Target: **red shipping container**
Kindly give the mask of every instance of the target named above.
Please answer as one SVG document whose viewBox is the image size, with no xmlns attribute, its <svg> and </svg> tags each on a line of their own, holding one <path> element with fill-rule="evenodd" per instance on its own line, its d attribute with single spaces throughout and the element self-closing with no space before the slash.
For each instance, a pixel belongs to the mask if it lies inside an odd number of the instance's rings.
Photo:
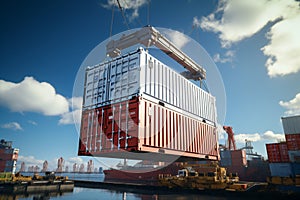
<svg viewBox="0 0 300 200">
<path fill-rule="evenodd" d="M 245 150 L 234 150 L 236 151 L 231 151 L 231 160 L 232 166 L 246 166 L 247 164 L 246 154 Z"/>
<path fill-rule="evenodd" d="M 295 151 L 300 150 L 300 134 L 286 134 L 285 136 L 288 150 L 291 151 Z"/>
<path fill-rule="evenodd" d="M 281 161 L 281 157 L 279 143 L 274 143 L 272 144 L 266 144 L 267 153 L 268 155 L 268 159 L 270 163 L 283 162 Z"/>
<path fill-rule="evenodd" d="M 97 108 L 83 111 L 82 116 L 81 129 L 78 155 L 90 155 L 102 157 L 109 157 L 135 159 L 145 159 L 145 156 L 150 156 L 149 160 L 173 161 L 178 158 L 193 157 L 193 158 L 204 159 L 218 160 L 218 143 L 216 129 L 214 125 L 202 121 L 201 118 L 183 113 L 180 109 L 172 108 L 161 103 L 151 101 L 141 97 L 136 97 L 131 100 Z M 146 152 L 151 154 L 142 154 Z"/>
<path fill-rule="evenodd" d="M 288 162 L 290 161 L 289 156 L 287 144 L 286 142 L 283 142 L 278 144 L 279 148 L 280 155 L 281 161 L 282 162 Z"/>
</svg>

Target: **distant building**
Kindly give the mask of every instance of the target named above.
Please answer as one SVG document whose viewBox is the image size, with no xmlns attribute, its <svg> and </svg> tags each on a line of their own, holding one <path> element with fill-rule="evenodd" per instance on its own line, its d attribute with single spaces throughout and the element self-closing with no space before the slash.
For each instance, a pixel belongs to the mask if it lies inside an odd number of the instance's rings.
<svg viewBox="0 0 300 200">
<path fill-rule="evenodd" d="M 25 172 L 25 167 L 26 169 L 25 162 L 22 162 L 21 165 L 20 172 Z"/>
<path fill-rule="evenodd" d="M 78 172 L 78 168 L 77 163 L 74 163 L 73 166 L 73 172 Z"/>
<path fill-rule="evenodd" d="M 92 160 L 89 160 L 87 164 L 87 171 L 88 173 L 92 173 L 93 171 L 94 165 Z"/>
<path fill-rule="evenodd" d="M 12 142 L 10 141 L 6 141 L 2 139 L 0 142 L 0 172 L 10 172 L 14 174 L 16 170 L 16 166 L 17 160 L 18 159 L 19 149 L 13 148 L 12 147 Z"/>
<path fill-rule="evenodd" d="M 69 167 L 67 165 L 65 168 L 65 172 L 69 172 Z"/>
<path fill-rule="evenodd" d="M 27 172 L 34 172 L 34 166 L 29 166 Z"/>
<path fill-rule="evenodd" d="M 80 173 L 83 173 L 84 171 L 84 164 L 81 164 L 79 170 Z"/>
<path fill-rule="evenodd" d="M 44 172 L 48 171 L 48 163 L 46 159 L 43 164 L 43 167 L 42 172 Z"/>
<path fill-rule="evenodd" d="M 40 167 L 36 165 L 34 168 L 34 171 L 32 172 L 36 173 L 40 172 Z"/>
<path fill-rule="evenodd" d="M 61 156 L 58 160 L 57 168 L 56 172 L 62 172 L 63 170 L 64 164 L 64 160 Z"/>
</svg>

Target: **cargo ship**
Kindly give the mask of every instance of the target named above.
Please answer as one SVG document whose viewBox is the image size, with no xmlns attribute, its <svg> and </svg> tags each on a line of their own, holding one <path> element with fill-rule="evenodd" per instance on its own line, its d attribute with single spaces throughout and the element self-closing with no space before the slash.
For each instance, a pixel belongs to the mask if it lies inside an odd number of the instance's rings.
<svg viewBox="0 0 300 200">
<path fill-rule="evenodd" d="M 137 183 L 141 183 L 149 185 L 157 185 L 159 180 L 159 176 L 162 174 L 166 174 L 173 175 L 178 173 L 178 170 L 182 169 L 183 167 L 181 163 L 171 163 L 168 165 L 162 164 L 158 162 L 155 163 L 150 161 L 142 161 L 132 166 L 128 166 L 126 163 L 122 164 L 119 163 L 116 168 L 112 168 L 110 169 L 104 170 L 105 177 L 104 181 L 111 182 Z"/>
<path fill-rule="evenodd" d="M 15 148 L 12 147 L 12 142 L 10 141 L 6 141 L 3 139 L 1 139 L 0 144 L 0 172 L 8 172 L 14 174 L 16 171 L 16 165 L 18 157 L 19 151 L 19 149 Z"/>
</svg>

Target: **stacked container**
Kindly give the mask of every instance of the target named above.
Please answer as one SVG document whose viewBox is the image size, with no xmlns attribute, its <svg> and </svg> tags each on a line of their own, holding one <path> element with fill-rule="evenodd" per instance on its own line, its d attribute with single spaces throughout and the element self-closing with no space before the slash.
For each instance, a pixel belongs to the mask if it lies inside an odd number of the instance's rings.
<svg viewBox="0 0 300 200">
<path fill-rule="evenodd" d="M 19 150 L 14 148 L 12 148 L 12 143 L 4 140 L 1 140 L 0 143 L 0 172 L 10 172 L 14 174 L 16 170 L 16 164 L 18 157 Z"/>
<path fill-rule="evenodd" d="M 154 153 L 151 158 L 166 161 L 164 156 L 178 156 L 218 160 L 218 142 L 216 130 L 216 111 L 215 98 L 149 54 L 141 48 L 133 52 L 118 57 L 114 59 L 86 69 L 82 117 L 79 150 L 79 155 L 91 155 L 105 157 L 130 158 L 142 159 L 143 154 L 127 154 L 127 152 L 149 152 Z"/>
<path fill-rule="evenodd" d="M 231 151 L 229 150 L 222 150 L 224 151 L 220 151 L 220 155 L 221 159 L 220 162 L 221 166 L 222 166 L 226 167 L 231 166 L 232 162 L 231 161 Z"/>
<path fill-rule="evenodd" d="M 246 166 L 247 164 L 246 154 L 245 150 L 235 150 L 231 151 L 231 158 L 232 166 Z"/>
<path fill-rule="evenodd" d="M 290 177 L 295 177 L 296 175 L 300 175 L 300 116 L 293 116 L 291 117 L 282 117 L 282 122 L 285 135 L 286 142 L 282 143 L 266 144 L 267 151 L 269 160 L 269 164 L 271 173 L 271 176 Z"/>
<path fill-rule="evenodd" d="M 283 143 L 278 143 L 266 144 L 266 146 L 268 157 L 270 163 L 276 163 L 289 162 L 289 158 L 287 145 L 286 142 L 281 142 Z"/>
</svg>

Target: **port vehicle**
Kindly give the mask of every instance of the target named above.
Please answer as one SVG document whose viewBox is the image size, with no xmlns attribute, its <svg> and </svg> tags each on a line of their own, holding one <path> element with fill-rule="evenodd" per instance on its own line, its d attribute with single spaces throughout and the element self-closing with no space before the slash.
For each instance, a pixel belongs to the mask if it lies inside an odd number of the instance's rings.
<svg viewBox="0 0 300 200">
<path fill-rule="evenodd" d="M 247 183 L 239 183 L 239 179 L 237 175 L 233 173 L 227 174 L 225 168 L 218 165 L 218 163 L 212 162 L 211 163 L 203 164 L 187 165 L 182 169 L 178 171 L 178 175 L 174 176 L 163 174 L 159 175 L 159 181 L 162 186 L 166 186 L 170 188 L 182 188 L 186 189 L 209 190 L 220 190 L 229 189 L 242 191 L 247 189 Z"/>
</svg>

